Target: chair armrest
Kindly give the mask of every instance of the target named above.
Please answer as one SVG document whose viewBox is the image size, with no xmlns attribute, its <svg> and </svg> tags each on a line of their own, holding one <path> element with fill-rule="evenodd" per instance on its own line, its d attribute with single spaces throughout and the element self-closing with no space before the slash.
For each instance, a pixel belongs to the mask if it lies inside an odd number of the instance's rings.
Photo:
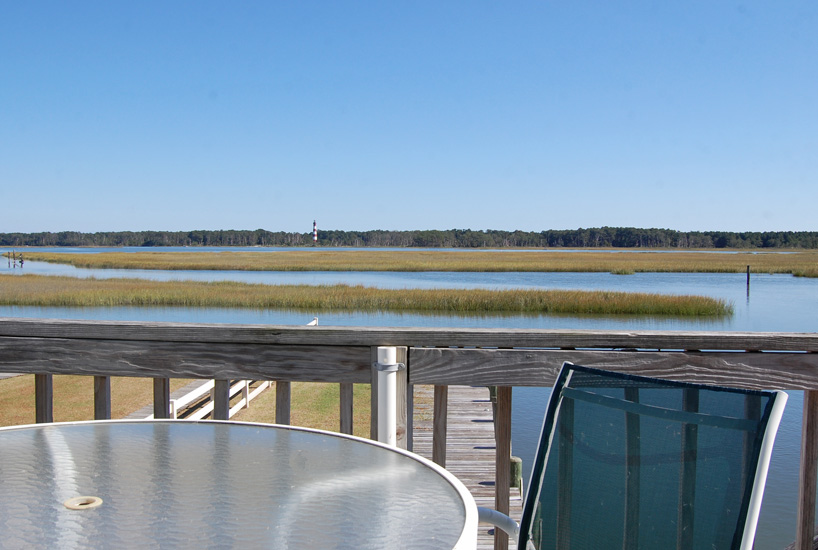
<svg viewBox="0 0 818 550">
<path fill-rule="evenodd" d="M 513 519 L 506 515 L 495 510 L 483 507 L 478 507 L 478 519 L 479 523 L 487 523 L 495 526 L 509 535 L 516 542 L 519 538 L 519 526 Z"/>
</svg>

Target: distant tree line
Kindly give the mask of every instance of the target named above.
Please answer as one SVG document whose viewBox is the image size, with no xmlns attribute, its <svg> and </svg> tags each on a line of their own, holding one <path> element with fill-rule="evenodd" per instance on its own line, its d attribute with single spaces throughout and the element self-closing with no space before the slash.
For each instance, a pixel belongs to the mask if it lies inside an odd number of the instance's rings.
<svg viewBox="0 0 818 550">
<path fill-rule="evenodd" d="M 319 230 L 317 245 L 325 247 L 418 247 L 441 248 L 510 248 L 514 247 L 559 248 L 613 247 L 622 248 L 793 248 L 818 249 L 818 232 L 735 232 L 705 231 L 683 232 L 666 229 L 651 229 L 602 227 L 571 230 L 550 230 L 538 232 L 457 229 L 445 230 L 388 231 L 384 230 L 360 231 Z M 0 233 L 0 246 L 46 246 L 55 247 L 80 246 L 103 247 L 137 246 L 150 247 L 175 246 L 313 246 L 313 233 L 275 232 L 258 229 L 253 231 L 247 230 L 200 230 L 185 232 L 147 231 L 82 233 L 78 232 Z"/>
</svg>

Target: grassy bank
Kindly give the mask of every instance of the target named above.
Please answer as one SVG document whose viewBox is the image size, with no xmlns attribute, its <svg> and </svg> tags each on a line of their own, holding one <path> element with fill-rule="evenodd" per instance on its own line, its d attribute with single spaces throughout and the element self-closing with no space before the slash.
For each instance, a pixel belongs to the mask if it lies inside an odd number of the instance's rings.
<svg viewBox="0 0 818 550">
<path fill-rule="evenodd" d="M 155 281 L 132 279 L 86 279 L 32 275 L 0 275 L 0 305 L 19 306 L 97 307 L 104 306 L 148 306 L 287 309 L 313 312 L 328 311 L 388 311 L 473 314 L 493 313 L 705 316 L 724 316 L 732 313 L 732 306 L 721 300 L 706 297 L 599 291 L 451 289 L 381 289 L 358 286 L 265 285 L 230 282 Z"/>
<path fill-rule="evenodd" d="M 93 377 L 64 375 L 53 377 L 54 420 L 60 422 L 90 420 L 94 417 Z M 35 422 L 35 390 L 34 375 L 23 375 L 6 379 L 0 380 L 0 426 L 27 424 Z M 111 380 L 111 394 L 112 418 L 123 418 L 153 401 L 153 381 L 149 378 L 136 378 L 114 377 Z M 185 380 L 171 379 L 171 392 L 190 382 Z"/>
<path fill-rule="evenodd" d="M 795 251 L 791 253 L 711 252 L 638 252 L 619 250 L 615 252 L 489 251 L 451 251 L 401 250 L 397 251 L 326 249 L 269 252 L 172 252 L 152 251 L 128 253 L 120 252 L 87 254 L 59 253 L 46 253 L 29 250 L 24 251 L 26 260 L 54 262 L 89 268 L 189 270 L 313 271 L 385 271 L 560 272 L 610 272 L 624 274 L 639 272 L 695 272 L 736 273 L 745 272 L 749 264 L 753 273 L 785 273 L 813 277 L 818 276 L 818 251 Z"/>
<path fill-rule="evenodd" d="M 339 384 L 319 383 L 293 382 L 291 386 L 291 425 L 334 431 L 339 431 L 340 420 L 339 405 Z M 370 434 L 370 386 L 365 384 L 355 384 L 353 388 L 353 434 L 368 439 Z M 275 391 L 270 388 L 251 402 L 250 408 L 241 410 L 230 420 L 252 422 L 275 423 Z"/>
</svg>

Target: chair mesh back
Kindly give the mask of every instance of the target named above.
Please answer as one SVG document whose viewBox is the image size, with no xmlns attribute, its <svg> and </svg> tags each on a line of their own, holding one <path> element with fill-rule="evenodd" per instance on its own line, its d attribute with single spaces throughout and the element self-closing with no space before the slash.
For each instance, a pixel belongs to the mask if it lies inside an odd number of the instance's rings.
<svg viewBox="0 0 818 550">
<path fill-rule="evenodd" d="M 528 539 L 538 549 L 724 549 L 740 547 L 762 439 L 776 393 L 749 391 L 679 383 L 618 374 L 566 364 L 557 380 L 547 412 L 521 525 L 521 549 Z"/>
</svg>

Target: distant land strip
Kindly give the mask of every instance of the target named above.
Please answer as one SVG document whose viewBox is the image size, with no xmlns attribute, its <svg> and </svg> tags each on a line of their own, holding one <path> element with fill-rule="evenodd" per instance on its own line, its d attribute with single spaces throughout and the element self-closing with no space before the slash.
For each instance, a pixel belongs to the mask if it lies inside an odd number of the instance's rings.
<svg viewBox="0 0 818 550">
<path fill-rule="evenodd" d="M 683 232 L 669 229 L 620 227 L 601 227 L 569 230 L 521 231 L 455 229 L 395 231 L 387 230 L 349 231 L 319 229 L 314 243 L 312 231 L 299 232 L 269 231 L 264 229 L 248 230 L 140 231 L 130 231 L 86 233 L 73 231 L 26 233 L 0 233 L 0 246 L 11 247 L 34 246 L 82 246 L 105 247 L 134 246 L 154 247 L 169 246 L 271 246 L 294 247 L 313 246 L 328 247 L 517 248 L 678 248 L 684 249 L 715 248 L 787 248 L 818 249 L 818 231 L 774 231 L 752 232 L 702 231 Z"/>
<path fill-rule="evenodd" d="M 439 271 L 454 272 L 607 272 L 625 275 L 640 272 L 681 272 L 744 273 L 749 268 L 752 273 L 779 273 L 818 278 L 818 251 L 798 251 L 790 253 L 710 252 L 640 252 L 620 251 L 614 252 L 476 251 L 464 252 L 441 250 L 372 250 L 321 249 L 317 250 L 286 250 L 270 252 L 222 251 L 212 253 L 161 251 L 80 253 L 52 253 L 25 250 L 25 261 L 39 261 L 67 264 L 83 268 L 116 269 L 179 270 L 308 271 L 384 271 L 407 272 Z"/>
<path fill-rule="evenodd" d="M 158 306 L 199 308 L 203 307 L 301 310 L 316 313 L 327 311 L 393 311 L 436 314 L 563 314 L 722 317 L 732 315 L 734 307 L 723 300 L 700 296 L 672 295 L 600 291 L 449 289 L 380 289 L 360 286 L 338 285 L 268 285 L 233 282 L 154 281 L 137 279 L 87 279 L 57 276 L 25 275 L 0 275 L 0 306 L 76 307 Z"/>
</svg>

